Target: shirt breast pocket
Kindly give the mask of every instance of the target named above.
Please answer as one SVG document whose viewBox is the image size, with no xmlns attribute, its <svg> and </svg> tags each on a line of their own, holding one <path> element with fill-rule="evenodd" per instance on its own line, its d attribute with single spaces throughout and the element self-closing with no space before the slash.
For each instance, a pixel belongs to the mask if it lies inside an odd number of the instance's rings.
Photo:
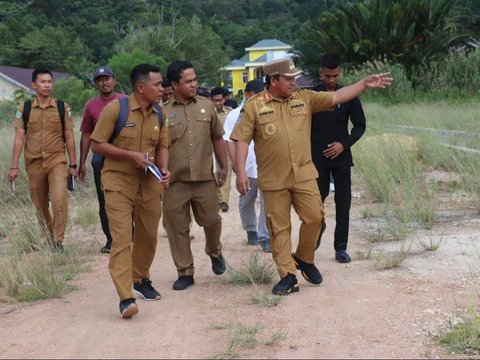
<svg viewBox="0 0 480 360">
<path fill-rule="evenodd" d="M 296 105 L 298 106 L 293 106 L 289 108 L 289 116 L 294 129 L 299 130 L 305 130 L 307 129 L 310 122 L 308 121 L 305 106 L 300 106 Z"/>
<path fill-rule="evenodd" d="M 61 123 L 59 115 L 49 115 L 51 116 L 47 116 L 46 119 L 45 125 L 47 130 L 52 131 L 60 131 L 62 130 Z"/>
<path fill-rule="evenodd" d="M 268 139 L 274 137 L 278 130 L 278 125 L 274 116 L 260 116 L 258 120 L 259 126 L 261 130 L 262 137 Z"/>
<path fill-rule="evenodd" d="M 198 130 L 199 133 L 205 135 L 210 135 L 211 131 L 211 118 L 206 116 L 201 116 L 196 118 L 196 126 Z"/>
<path fill-rule="evenodd" d="M 169 126 L 169 132 L 170 138 L 172 141 L 178 139 L 182 137 L 186 129 L 186 124 L 184 123 L 171 123 L 167 126 Z"/>
<path fill-rule="evenodd" d="M 117 145 L 122 148 L 131 149 L 133 148 L 137 134 L 136 129 L 132 128 L 126 128 L 124 127 L 120 132 L 118 136 L 115 140 L 116 145 Z"/>
</svg>

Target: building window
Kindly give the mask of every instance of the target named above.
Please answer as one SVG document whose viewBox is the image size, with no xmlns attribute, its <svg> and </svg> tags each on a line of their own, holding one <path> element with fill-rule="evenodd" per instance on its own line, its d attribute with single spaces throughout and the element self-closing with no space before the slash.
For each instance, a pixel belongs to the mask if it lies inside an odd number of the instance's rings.
<svg viewBox="0 0 480 360">
<path fill-rule="evenodd" d="M 248 72 L 244 72 L 243 71 L 242 76 L 243 83 L 247 83 L 248 81 Z"/>
</svg>

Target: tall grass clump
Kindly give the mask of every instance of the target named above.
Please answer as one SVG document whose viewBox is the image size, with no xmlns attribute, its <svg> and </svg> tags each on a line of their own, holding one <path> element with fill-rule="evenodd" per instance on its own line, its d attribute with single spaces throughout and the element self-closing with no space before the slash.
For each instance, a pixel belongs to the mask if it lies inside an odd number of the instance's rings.
<svg viewBox="0 0 480 360">
<path fill-rule="evenodd" d="M 16 101 L 4 100 L 0 102 L 0 127 L 1 127 L 6 124 L 10 124 L 12 121 L 14 117 L 17 107 Z"/>
<path fill-rule="evenodd" d="M 438 136 L 430 133 L 431 134 L 422 134 L 418 138 L 417 145 L 418 143 L 418 156 L 425 165 L 437 170 L 451 171 L 453 172 L 461 172 L 462 158 L 465 154 L 458 150 L 447 148 L 443 143 L 439 141 Z"/>
<path fill-rule="evenodd" d="M 276 274 L 276 270 L 271 260 L 266 258 L 260 259 L 258 253 L 252 253 L 248 263 L 238 269 L 233 268 L 229 268 L 227 282 L 231 284 L 241 285 L 258 284 L 271 284 Z"/>
<path fill-rule="evenodd" d="M 441 59 L 428 61 L 407 71 L 403 65 L 389 60 L 384 56 L 364 63 L 358 67 L 349 69 L 344 73 L 343 83 L 350 84 L 355 82 L 370 74 L 382 72 L 390 72 L 394 80 L 389 88 L 372 90 L 362 94 L 362 99 L 367 102 L 374 102 L 384 104 L 393 104 L 427 102 L 434 103 L 441 99 L 450 103 L 468 101 L 472 98 L 478 97 L 480 85 L 480 49 L 472 51 L 453 50 L 445 57 Z"/>
<path fill-rule="evenodd" d="M 452 50 L 446 57 L 439 60 L 426 63 L 414 70 L 412 78 L 416 80 L 414 85 L 419 93 L 423 93 L 423 100 L 427 99 L 437 101 L 439 98 L 458 101 L 474 96 L 478 96 L 478 90 L 480 87 L 480 49 L 472 51 L 458 50 Z"/>
<path fill-rule="evenodd" d="M 357 165 L 356 170 L 360 173 L 362 180 L 370 194 L 374 196 L 375 200 L 387 203 L 397 195 L 397 189 L 399 185 L 413 186 L 416 182 L 416 178 L 419 168 L 415 161 L 416 151 L 416 145 L 414 140 L 409 137 L 390 135 L 369 137 L 357 145 L 355 157 Z"/>
<path fill-rule="evenodd" d="M 344 74 L 342 82 L 345 84 L 351 84 L 358 81 L 368 75 L 381 72 L 390 72 L 394 80 L 388 88 L 384 89 L 375 89 L 362 93 L 362 101 L 371 102 L 375 102 L 385 104 L 391 104 L 403 102 L 410 102 L 415 100 L 415 94 L 414 94 L 411 81 L 407 77 L 406 71 L 403 65 L 394 63 L 385 58 L 379 58 L 372 61 L 367 61 L 357 68 L 351 69 Z"/>
<path fill-rule="evenodd" d="M 448 328 L 448 330 L 438 337 L 438 342 L 449 350 L 453 354 L 468 355 L 473 357 L 474 359 L 480 355 L 480 314 L 471 305 L 465 314 L 454 321 L 450 321 Z"/>
<path fill-rule="evenodd" d="M 27 253 L 11 244 L 9 252 L 0 258 L 0 286 L 5 287 L 9 296 L 19 301 L 32 301 L 59 297 L 65 292 L 74 288 L 67 283 L 76 275 L 89 269 L 89 261 L 86 259 L 87 255 L 92 254 L 92 245 L 85 243 L 74 243 L 66 245 L 66 253 L 58 253 L 51 248 L 50 244 L 44 242 L 33 252 Z"/>
<path fill-rule="evenodd" d="M 408 257 L 410 253 L 410 249 L 403 244 L 402 244 L 401 248 L 396 251 L 387 252 L 381 251 L 374 255 L 375 261 L 376 266 L 380 269 L 384 269 L 384 270 L 396 268 L 400 266 L 405 262 Z"/>
<path fill-rule="evenodd" d="M 471 159 L 465 166 L 462 172 L 462 176 L 464 180 L 464 186 L 466 190 L 472 194 L 472 200 L 474 205 L 478 212 L 480 212 L 480 159 Z"/>
<path fill-rule="evenodd" d="M 239 322 L 233 324 L 214 324 L 214 329 L 223 330 L 228 329 L 230 331 L 228 344 L 226 350 L 219 354 L 215 355 L 209 358 L 222 359 L 235 359 L 240 358 L 242 352 L 246 350 L 250 350 L 255 348 L 259 345 L 271 346 L 276 344 L 285 339 L 287 335 L 287 331 L 281 330 L 273 332 L 269 327 L 268 332 L 271 336 L 266 340 L 259 337 L 264 328 L 263 324 L 257 323 L 249 325 Z"/>
<path fill-rule="evenodd" d="M 98 216 L 96 211 L 90 207 L 84 206 L 85 207 L 78 208 L 75 215 L 75 222 L 83 228 L 85 229 L 89 229 L 93 227 L 97 224 L 98 220 Z"/>
<path fill-rule="evenodd" d="M 252 304 L 256 304 L 261 305 L 267 307 L 272 307 L 276 306 L 282 302 L 285 298 L 284 296 L 274 295 L 265 293 L 265 292 L 260 291 L 256 291 L 249 295 L 249 299 Z"/>
</svg>

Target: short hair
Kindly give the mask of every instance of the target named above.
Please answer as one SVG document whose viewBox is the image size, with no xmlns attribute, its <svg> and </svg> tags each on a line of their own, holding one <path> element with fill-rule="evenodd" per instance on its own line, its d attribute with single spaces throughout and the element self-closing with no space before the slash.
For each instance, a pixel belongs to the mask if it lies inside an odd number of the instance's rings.
<svg viewBox="0 0 480 360">
<path fill-rule="evenodd" d="M 163 82 L 162 86 L 165 88 L 167 87 L 171 87 L 171 84 L 169 80 L 167 80 L 169 79 L 165 77 L 164 79 L 163 77 Z"/>
<path fill-rule="evenodd" d="M 216 95 L 221 95 L 223 96 L 225 92 L 224 88 L 220 87 L 216 87 L 212 89 L 210 93 L 210 97 L 212 97 Z"/>
<path fill-rule="evenodd" d="M 187 61 L 174 61 L 168 66 L 167 73 L 167 77 L 170 82 L 179 82 L 183 71 L 190 68 L 194 68 L 193 64 L 191 62 Z"/>
<path fill-rule="evenodd" d="M 272 77 L 273 78 L 277 80 L 279 80 L 280 76 L 279 74 L 275 75 L 265 75 L 265 83 L 267 87 L 270 85 L 271 81 Z"/>
<path fill-rule="evenodd" d="M 139 82 L 148 80 L 150 76 L 150 72 L 159 73 L 160 73 L 160 69 L 158 66 L 150 64 L 139 64 L 134 67 L 131 71 L 130 76 L 132 88 L 135 88 L 136 84 Z"/>
<path fill-rule="evenodd" d="M 43 74 L 49 74 L 52 78 L 53 81 L 53 75 L 51 71 L 49 69 L 45 68 L 36 68 L 32 73 L 32 82 L 35 82 L 38 76 L 38 75 Z"/>
<path fill-rule="evenodd" d="M 335 69 L 339 67 L 340 67 L 341 63 L 339 56 L 335 55 L 337 54 L 330 53 L 328 53 L 324 55 L 322 59 L 321 66 L 329 69 Z"/>
</svg>

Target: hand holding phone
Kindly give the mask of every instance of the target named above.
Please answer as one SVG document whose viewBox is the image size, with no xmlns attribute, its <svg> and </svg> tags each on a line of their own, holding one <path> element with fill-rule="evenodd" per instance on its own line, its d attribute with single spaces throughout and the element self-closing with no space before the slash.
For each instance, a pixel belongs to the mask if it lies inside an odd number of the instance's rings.
<svg viewBox="0 0 480 360">
<path fill-rule="evenodd" d="M 75 188 L 75 177 L 72 175 L 68 175 L 67 186 L 67 188 L 69 191 L 73 191 Z"/>
</svg>

